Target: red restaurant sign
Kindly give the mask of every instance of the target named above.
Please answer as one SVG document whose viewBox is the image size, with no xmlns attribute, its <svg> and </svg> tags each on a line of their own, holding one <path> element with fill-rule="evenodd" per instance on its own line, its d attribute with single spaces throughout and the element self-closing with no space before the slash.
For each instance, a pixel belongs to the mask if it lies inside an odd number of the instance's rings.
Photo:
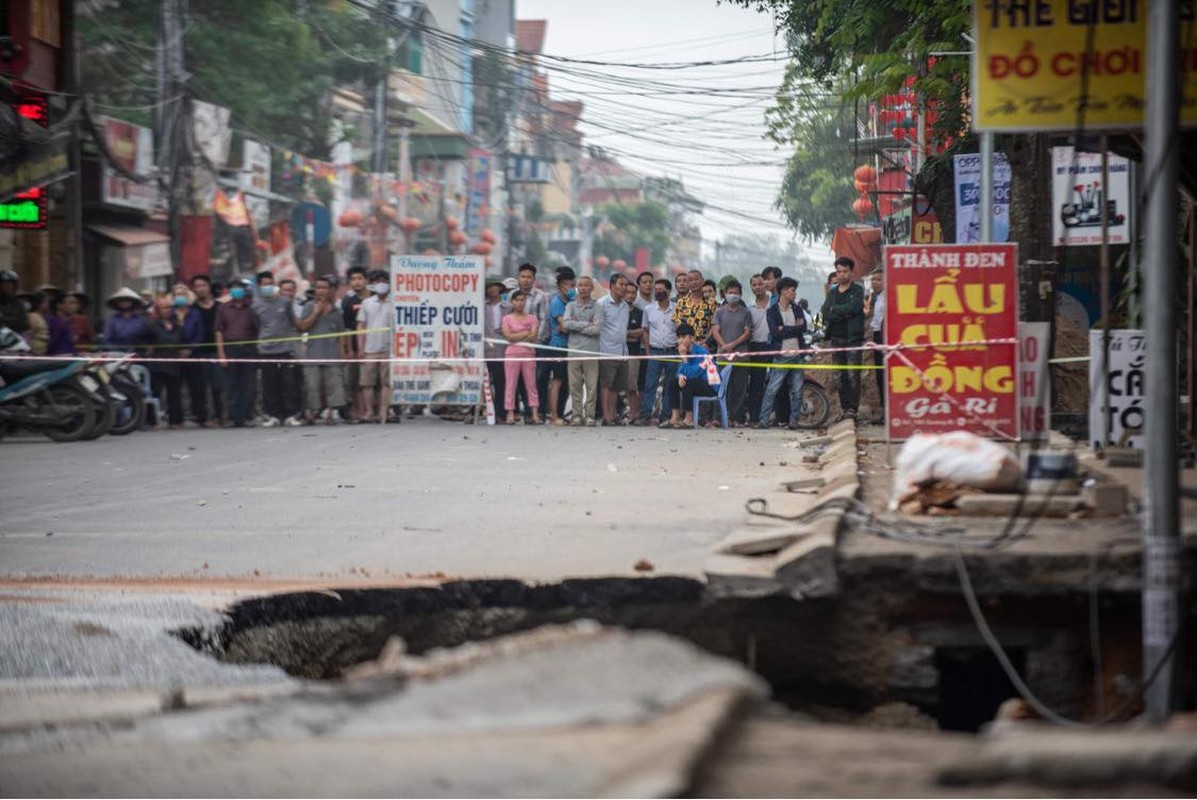
<svg viewBox="0 0 1197 800">
<path fill-rule="evenodd" d="M 939 433 L 963 429 L 989 438 L 1018 437 L 1018 368 L 1017 247 L 1013 244 L 974 245 L 892 246 L 885 248 L 886 319 L 884 325 L 887 343 L 907 345 L 889 357 L 887 372 L 887 404 L 890 436 L 902 440 L 916 433 Z M 1013 344 L 977 343 L 1011 339 Z"/>
</svg>

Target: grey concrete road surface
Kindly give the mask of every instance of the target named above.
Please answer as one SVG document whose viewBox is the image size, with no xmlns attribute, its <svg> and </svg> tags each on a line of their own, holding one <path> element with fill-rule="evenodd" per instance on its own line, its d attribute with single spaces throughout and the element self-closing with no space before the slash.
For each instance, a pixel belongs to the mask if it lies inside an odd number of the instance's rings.
<svg viewBox="0 0 1197 800">
<path fill-rule="evenodd" d="M 784 461 L 793 476 L 798 453 L 784 444 L 796 438 L 778 431 L 662 431 L 655 428 L 577 429 L 464 425 L 425 418 L 394 425 L 139 433 L 65 445 L 35 438 L 0 442 L 0 560 L 4 576 L 293 576 L 399 578 L 409 575 L 506 576 L 534 579 L 631 573 L 637 560 L 648 559 L 659 573 L 698 575 L 707 549 L 743 519 L 744 500 L 775 487 Z"/>
</svg>

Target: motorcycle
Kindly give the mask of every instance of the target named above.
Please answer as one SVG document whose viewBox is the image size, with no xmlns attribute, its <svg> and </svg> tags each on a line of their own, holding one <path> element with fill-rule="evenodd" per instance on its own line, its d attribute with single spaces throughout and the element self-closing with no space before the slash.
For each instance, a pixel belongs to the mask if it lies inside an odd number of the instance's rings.
<svg viewBox="0 0 1197 800">
<path fill-rule="evenodd" d="M 115 436 L 126 435 L 142 427 L 145 421 L 146 410 L 145 393 L 131 372 L 132 353 L 98 353 L 98 355 L 115 357 L 115 360 L 105 362 L 89 370 L 89 374 L 98 382 L 103 392 L 108 397 L 112 420 L 105 432 Z"/>
<path fill-rule="evenodd" d="M 55 441 L 77 441 L 87 437 L 94 431 L 101 399 L 80 380 L 88 364 L 85 360 L 61 361 L 57 360 L 0 360 L 0 434 L 11 428 L 22 428 L 38 431 Z M 0 327 L 0 353 L 28 352 L 21 338 L 9 329 Z"/>
</svg>

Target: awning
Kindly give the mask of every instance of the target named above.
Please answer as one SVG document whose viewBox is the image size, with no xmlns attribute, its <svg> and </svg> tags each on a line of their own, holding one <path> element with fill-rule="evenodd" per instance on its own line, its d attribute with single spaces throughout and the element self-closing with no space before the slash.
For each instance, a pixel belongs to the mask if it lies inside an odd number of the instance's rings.
<svg viewBox="0 0 1197 800">
<path fill-rule="evenodd" d="M 128 280 L 170 276 L 174 273 L 170 256 L 169 237 L 156 232 L 132 226 L 94 224 L 87 226 L 87 230 L 108 241 L 120 246 L 122 274 Z"/>
<path fill-rule="evenodd" d="M 437 117 L 415 106 L 403 112 L 414 124 L 410 133 L 410 151 L 412 159 L 431 158 L 465 159 L 472 145 L 467 137 Z"/>
<path fill-rule="evenodd" d="M 831 248 L 837 258 L 846 256 L 852 258 L 856 266 L 856 277 L 862 277 L 881 264 L 882 231 L 879 227 L 863 226 L 848 226 L 839 228 L 835 231 Z"/>
</svg>

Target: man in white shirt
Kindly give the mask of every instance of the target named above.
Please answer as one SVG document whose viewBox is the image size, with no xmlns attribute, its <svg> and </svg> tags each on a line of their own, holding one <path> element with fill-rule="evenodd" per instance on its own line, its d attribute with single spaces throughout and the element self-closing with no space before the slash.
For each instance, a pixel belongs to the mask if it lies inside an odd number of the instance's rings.
<svg viewBox="0 0 1197 800">
<path fill-rule="evenodd" d="M 767 310 L 773 302 L 768 290 L 766 280 L 762 274 L 753 274 L 750 279 L 750 289 L 753 294 L 753 301 L 746 305 L 752 317 L 753 331 L 749 344 L 750 361 L 756 363 L 767 363 L 772 361 L 772 355 L 759 355 L 769 351 L 769 330 L 767 318 Z M 749 421 L 753 424 L 758 423 L 768 373 L 766 367 L 749 367 L 748 407 Z"/>
<path fill-rule="evenodd" d="M 658 384 L 663 384 L 661 407 L 658 419 L 660 427 L 680 427 L 677 378 L 678 361 L 674 360 L 659 360 L 655 358 L 644 361 L 645 382 L 641 398 L 641 408 L 638 423 L 644 425 L 650 424 L 656 399 Z M 678 355 L 676 329 L 674 320 L 675 306 L 670 302 L 671 282 L 664 278 L 654 281 L 654 302 L 643 310 L 643 326 L 644 344 L 649 355 L 669 359 L 676 359 Z"/>
<path fill-rule="evenodd" d="M 395 304 L 389 296 L 390 286 L 390 274 L 381 270 L 376 270 L 369 275 L 371 297 L 363 301 L 357 316 L 359 351 L 365 360 L 361 366 L 360 390 L 362 394 L 361 402 L 365 412 L 364 422 L 381 423 L 387 421 L 391 393 L 390 356 L 395 327 Z M 400 417 L 394 416 L 393 421 L 398 422 Z M 376 395 L 372 398 L 371 393 L 376 391 Z"/>
<path fill-rule="evenodd" d="M 602 422 L 603 427 L 617 425 L 616 412 L 619 393 L 628 389 L 627 333 L 629 319 L 629 306 L 625 299 L 627 292 L 627 279 L 621 275 L 614 275 L 609 282 L 609 294 L 597 301 L 596 318 L 599 328 L 599 352 L 605 356 L 622 358 L 605 358 L 599 362 L 599 380 Z"/>
<path fill-rule="evenodd" d="M 868 320 L 870 340 L 878 345 L 885 345 L 884 324 L 886 309 L 884 286 L 884 270 L 879 267 L 869 274 L 871 293 L 866 300 L 865 314 Z M 883 423 L 885 419 L 885 387 L 886 375 L 884 350 L 877 349 L 873 354 L 874 364 L 879 368 L 874 370 L 879 396 L 879 413 L 875 415 L 874 422 Z"/>
</svg>

